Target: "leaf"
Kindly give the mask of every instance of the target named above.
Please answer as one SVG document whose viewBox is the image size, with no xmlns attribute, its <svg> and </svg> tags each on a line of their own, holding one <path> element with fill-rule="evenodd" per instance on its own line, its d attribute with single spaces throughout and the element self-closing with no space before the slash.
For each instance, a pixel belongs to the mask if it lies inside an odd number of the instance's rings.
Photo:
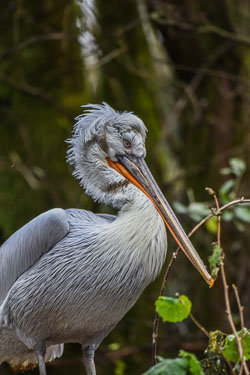
<svg viewBox="0 0 250 375">
<path fill-rule="evenodd" d="M 223 349 L 223 353 L 228 360 L 234 362 L 239 362 L 240 360 L 237 343 L 234 335 L 232 334 L 227 336 L 225 340 L 225 344 Z M 239 336 L 243 337 L 243 347 L 245 359 L 248 360 L 250 359 L 250 330 L 245 331 L 241 330 L 242 331 L 237 332 Z"/>
<path fill-rule="evenodd" d="M 186 214 L 187 212 L 187 207 L 181 203 L 177 201 L 176 200 L 173 204 L 173 206 L 176 212 L 182 214 Z"/>
<path fill-rule="evenodd" d="M 223 196 L 230 192 L 235 185 L 235 183 L 236 183 L 234 179 L 230 179 L 223 183 L 224 184 L 220 187 L 219 192 L 220 196 Z"/>
<path fill-rule="evenodd" d="M 221 261 L 221 257 L 223 257 L 223 251 L 216 243 L 214 246 L 212 255 L 208 257 L 209 262 L 210 266 L 211 276 L 215 279 L 216 279 L 220 268 Z"/>
<path fill-rule="evenodd" d="M 187 351 L 181 350 L 180 349 L 179 355 L 184 358 L 188 359 L 189 363 L 189 372 L 193 375 L 205 375 L 203 370 L 201 367 L 200 363 L 194 354 L 186 352 Z"/>
<path fill-rule="evenodd" d="M 229 175 L 231 173 L 231 169 L 227 167 L 226 168 L 222 168 L 220 171 L 221 174 L 224 175 Z"/>
<path fill-rule="evenodd" d="M 168 359 L 161 362 L 152 367 L 145 373 L 142 375 L 188 375 L 189 362 L 188 359 L 184 358 L 177 358 L 173 359 Z"/>
<path fill-rule="evenodd" d="M 163 322 L 179 322 L 187 318 L 191 310 L 192 304 L 188 297 L 184 295 L 182 295 L 177 298 L 166 297 L 162 296 L 158 298 L 155 304 L 157 313 L 160 315 L 163 320 Z"/>
<path fill-rule="evenodd" d="M 235 207 L 235 214 L 236 218 L 241 219 L 239 220 L 243 221 L 247 223 L 250 223 L 250 209 L 245 207 L 243 207 L 237 206 L 239 207 Z"/>
<path fill-rule="evenodd" d="M 213 217 L 207 221 L 205 225 L 207 229 L 210 233 L 215 234 L 217 233 L 217 217 L 213 216 L 215 217 Z"/>
<path fill-rule="evenodd" d="M 188 207 L 188 208 L 187 212 L 192 219 L 196 221 L 200 221 L 201 220 L 206 216 L 210 214 L 210 210 L 208 208 L 206 203 L 198 202 L 192 202 Z"/>
<path fill-rule="evenodd" d="M 241 221 L 237 220 L 234 220 L 234 223 L 236 227 L 240 232 L 244 232 L 245 228 Z"/>
<path fill-rule="evenodd" d="M 108 349 L 112 351 L 116 351 L 116 350 L 120 349 L 120 344 L 116 342 L 112 343 L 108 345 Z"/>
<path fill-rule="evenodd" d="M 119 359 L 115 361 L 115 369 L 114 374 L 117 375 L 123 375 L 125 374 L 126 364 L 121 360 Z"/>
<path fill-rule="evenodd" d="M 234 215 L 232 211 L 227 210 L 223 212 L 223 219 L 226 221 L 231 221 L 233 219 Z"/>
<path fill-rule="evenodd" d="M 245 171 L 246 169 L 246 165 L 245 161 L 239 158 L 232 158 L 229 160 L 229 164 L 233 173 L 237 176 L 241 176 Z"/>
</svg>

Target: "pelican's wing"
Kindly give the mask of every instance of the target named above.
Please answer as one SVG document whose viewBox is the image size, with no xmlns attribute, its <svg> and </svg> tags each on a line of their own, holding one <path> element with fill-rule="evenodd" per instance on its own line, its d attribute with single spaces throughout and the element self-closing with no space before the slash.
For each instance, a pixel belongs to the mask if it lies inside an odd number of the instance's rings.
<svg viewBox="0 0 250 375">
<path fill-rule="evenodd" d="M 12 285 L 13 285 L 17 278 L 29 268 L 45 253 L 49 250 L 69 232 L 69 224 L 66 213 L 63 209 L 57 208 L 48 211 L 35 218 L 21 228 L 10 237 L 0 248 L 0 304 L 2 303 Z"/>
<path fill-rule="evenodd" d="M 114 215 L 102 213 L 103 214 L 97 214 L 97 216 L 104 219 L 108 222 L 113 222 L 117 217 L 118 216 Z"/>
</svg>

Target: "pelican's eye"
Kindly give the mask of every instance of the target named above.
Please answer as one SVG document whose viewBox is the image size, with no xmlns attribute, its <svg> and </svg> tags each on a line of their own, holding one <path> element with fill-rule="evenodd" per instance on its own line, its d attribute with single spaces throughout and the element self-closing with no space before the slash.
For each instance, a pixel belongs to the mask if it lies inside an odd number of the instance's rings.
<svg viewBox="0 0 250 375">
<path fill-rule="evenodd" d="M 131 144 L 128 140 L 124 140 L 123 143 L 124 147 L 129 150 L 131 148 Z"/>
</svg>

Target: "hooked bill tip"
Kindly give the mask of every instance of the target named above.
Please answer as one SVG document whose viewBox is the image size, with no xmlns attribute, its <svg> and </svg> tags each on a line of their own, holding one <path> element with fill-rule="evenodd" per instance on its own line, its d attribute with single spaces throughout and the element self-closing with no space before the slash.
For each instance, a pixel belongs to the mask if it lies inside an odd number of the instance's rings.
<svg viewBox="0 0 250 375">
<path fill-rule="evenodd" d="M 214 283 L 214 279 L 212 277 L 209 281 L 209 286 L 210 288 L 213 287 Z"/>
</svg>

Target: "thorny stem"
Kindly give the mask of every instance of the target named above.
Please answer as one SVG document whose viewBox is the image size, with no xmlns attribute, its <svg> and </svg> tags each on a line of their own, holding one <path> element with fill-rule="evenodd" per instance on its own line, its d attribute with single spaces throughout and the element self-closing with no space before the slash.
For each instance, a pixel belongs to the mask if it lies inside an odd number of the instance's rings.
<svg viewBox="0 0 250 375">
<path fill-rule="evenodd" d="M 235 325 L 233 321 L 230 303 L 228 290 L 229 288 L 227 283 L 225 271 L 224 266 L 223 256 L 221 256 L 220 265 L 223 285 L 225 301 L 226 308 L 226 312 L 228 319 L 230 325 L 236 340 L 240 357 L 241 361 L 241 366 L 240 370 L 239 375 L 241 375 L 244 367 L 245 373 L 247 375 L 249 375 L 249 371 L 245 360 L 243 346 L 241 338 L 237 333 Z M 217 214 L 217 243 L 220 248 L 221 248 L 221 215 L 220 212 L 218 216 Z M 212 189 L 208 188 L 207 189 L 209 192 L 213 197 L 215 201 L 217 212 L 219 212 L 220 208 L 217 196 L 215 192 Z"/>
<path fill-rule="evenodd" d="M 236 204 L 239 204 L 250 203 L 250 199 L 244 199 L 244 196 L 240 199 L 234 200 L 228 203 L 221 207 L 216 207 L 216 211 L 213 212 L 209 215 L 200 221 L 191 231 L 188 235 L 188 237 L 190 237 L 204 224 L 210 219 L 214 216 L 217 216 L 221 214 L 221 212 L 232 206 Z M 156 312 L 153 324 L 152 343 L 152 358 L 153 364 L 157 364 L 157 344 L 159 324 L 159 314 Z M 174 252 L 168 265 L 163 280 L 159 296 L 160 296 L 164 295 L 167 282 L 170 271 L 180 251 L 180 250 L 179 246 L 175 252 Z M 249 374 L 249 372 L 246 373 Z"/>
</svg>

